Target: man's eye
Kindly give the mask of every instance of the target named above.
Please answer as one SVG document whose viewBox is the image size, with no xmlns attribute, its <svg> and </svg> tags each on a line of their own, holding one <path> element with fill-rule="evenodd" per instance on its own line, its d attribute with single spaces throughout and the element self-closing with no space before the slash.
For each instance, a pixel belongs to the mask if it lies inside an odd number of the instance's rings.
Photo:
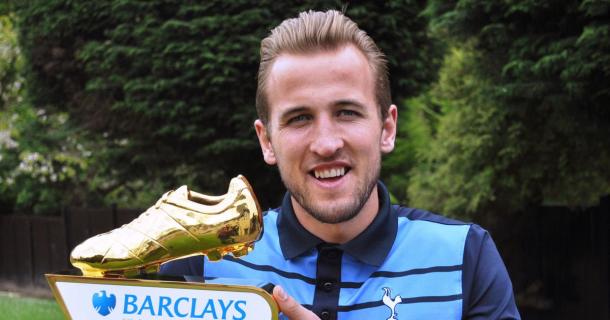
<svg viewBox="0 0 610 320">
<path fill-rule="evenodd" d="M 338 113 L 339 116 L 346 116 L 351 117 L 360 115 L 359 114 L 359 113 L 355 111 L 346 109 L 347 110 L 340 110 Z"/>
<path fill-rule="evenodd" d="M 308 115 L 297 115 L 297 116 L 290 118 L 288 121 L 289 124 L 295 123 L 302 122 L 309 120 L 311 117 Z"/>
</svg>

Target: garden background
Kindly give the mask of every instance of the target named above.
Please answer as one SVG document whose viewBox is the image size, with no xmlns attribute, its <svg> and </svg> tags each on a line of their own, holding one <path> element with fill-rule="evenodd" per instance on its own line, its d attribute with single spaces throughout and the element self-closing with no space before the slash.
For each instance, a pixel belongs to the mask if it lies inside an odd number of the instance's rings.
<svg viewBox="0 0 610 320">
<path fill-rule="evenodd" d="M 253 126 L 259 41 L 279 22 L 306 9 L 341 9 L 367 31 L 388 56 L 393 99 L 399 107 L 399 131 L 396 150 L 384 159 L 381 177 L 391 192 L 393 201 L 478 223 L 491 230 L 512 276 L 519 306 L 532 319 L 608 318 L 608 226 L 610 177 L 610 0 L 560 1 L 502 1 L 498 0 L 349 2 L 341 1 L 281 1 L 87 0 L 5 0 L 0 3 L 0 210 L 4 243 L 16 246 L 20 232 L 7 222 L 22 219 L 59 219 L 67 231 L 73 212 L 100 212 L 98 217 L 88 213 L 85 219 L 105 221 L 101 212 L 116 212 L 117 208 L 147 208 L 164 192 L 186 183 L 199 193 L 222 194 L 232 176 L 243 174 L 252 182 L 263 208 L 276 207 L 284 191 L 276 169 L 264 165 Z M 70 241 L 66 241 L 55 259 L 65 264 Z M 20 222 L 30 232 L 39 222 Z M 2 251 L 3 262 L 19 259 Z M 30 253 L 42 250 L 30 245 Z"/>
</svg>

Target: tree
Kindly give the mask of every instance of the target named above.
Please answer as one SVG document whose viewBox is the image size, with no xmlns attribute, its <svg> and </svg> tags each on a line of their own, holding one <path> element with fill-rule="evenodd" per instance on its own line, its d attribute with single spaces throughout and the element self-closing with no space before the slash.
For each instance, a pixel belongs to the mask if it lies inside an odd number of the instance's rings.
<svg viewBox="0 0 610 320">
<path fill-rule="evenodd" d="M 506 109 L 495 100 L 492 91 L 492 80 L 479 73 L 480 54 L 467 46 L 450 50 L 440 71 L 439 81 L 425 94 L 409 102 L 414 112 L 419 111 L 411 121 L 415 123 L 427 123 L 423 138 L 426 144 L 419 144 L 415 150 L 416 162 L 411 172 L 411 180 L 408 189 L 410 205 L 461 217 L 495 206 L 499 208 L 515 208 L 522 204 L 522 194 L 505 194 L 500 191 L 506 186 L 512 192 L 523 192 L 502 172 L 510 172 L 510 167 L 522 150 L 519 147 L 522 125 L 517 122 L 511 122 Z"/>
<path fill-rule="evenodd" d="M 125 0 L 103 1 L 35 0 L 16 4 L 22 46 L 28 62 L 29 91 L 34 105 L 50 114 L 66 112 L 71 125 L 98 137 L 112 147 L 113 152 L 108 154 L 105 174 L 122 185 L 132 183 L 132 190 L 139 191 L 146 188 L 144 181 L 152 181 L 168 189 L 189 181 L 200 191 L 214 193 L 222 192 L 231 176 L 241 173 L 246 175 L 259 193 L 264 207 L 278 203 L 281 193 L 281 184 L 275 170 L 264 165 L 252 125 L 255 118 L 254 101 L 259 41 L 280 21 L 306 9 L 343 8 L 342 1 L 308 1 L 296 5 L 273 1 L 210 1 L 202 2 L 161 0 L 147 1 Z M 437 65 L 437 45 L 426 34 L 427 20 L 420 13 L 425 4 L 419 1 L 390 1 L 381 3 L 349 4 L 347 14 L 369 32 L 389 57 L 394 99 L 400 101 L 421 91 L 434 78 Z M 396 166 L 386 172 L 399 170 Z"/>
<path fill-rule="evenodd" d="M 455 2 L 432 2 L 429 11 L 435 16 L 432 26 L 436 33 L 451 45 L 475 56 L 462 62 L 467 77 L 474 77 L 477 90 L 471 91 L 466 81 L 455 81 L 441 91 L 454 93 L 447 102 L 455 109 L 444 114 L 433 146 L 425 155 L 426 162 L 417 170 L 414 186 L 409 190 L 409 196 L 415 203 L 431 205 L 457 214 L 514 211 L 543 203 L 557 203 L 576 206 L 596 202 L 600 195 L 610 193 L 610 172 L 606 169 L 610 164 L 610 109 L 606 106 L 610 95 L 610 22 L 610 4 L 600 1 L 568 2 L 532 1 L 507 2 L 497 1 L 459 1 Z M 446 65 L 447 73 L 455 72 Z"/>
<path fill-rule="evenodd" d="M 13 26 L 14 15 L 10 14 L 0 16 L 0 161 L 0 205 L 3 213 L 14 211 L 22 211 L 38 213 L 56 211 L 63 204 L 70 202 L 74 203 L 84 196 L 82 192 L 88 189 L 78 188 L 79 177 L 88 164 L 88 155 L 82 144 L 74 136 L 74 131 L 63 126 L 67 118 L 65 114 L 46 115 L 44 111 L 33 108 L 25 96 L 24 83 L 22 72 L 24 62 L 17 43 L 17 36 Z"/>
</svg>

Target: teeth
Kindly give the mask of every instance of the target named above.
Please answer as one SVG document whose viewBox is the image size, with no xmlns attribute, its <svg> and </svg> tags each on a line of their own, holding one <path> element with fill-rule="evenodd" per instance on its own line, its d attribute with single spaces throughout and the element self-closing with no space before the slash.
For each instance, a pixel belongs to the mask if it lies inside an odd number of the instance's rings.
<svg viewBox="0 0 610 320">
<path fill-rule="evenodd" d="M 341 176 L 345 175 L 345 169 L 343 166 L 342 168 L 338 168 L 322 170 L 316 170 L 315 169 L 314 174 L 316 178 L 329 178 Z"/>
</svg>

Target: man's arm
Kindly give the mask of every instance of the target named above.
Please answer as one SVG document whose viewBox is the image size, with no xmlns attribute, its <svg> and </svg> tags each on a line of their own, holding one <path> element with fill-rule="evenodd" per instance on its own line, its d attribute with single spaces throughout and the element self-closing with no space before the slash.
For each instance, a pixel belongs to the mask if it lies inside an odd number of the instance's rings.
<svg viewBox="0 0 610 320">
<path fill-rule="evenodd" d="M 172 276 L 196 276 L 203 277 L 203 267 L 204 259 L 202 255 L 194 256 L 170 261 L 161 265 L 160 269 L 159 274 L 163 275 Z"/>
<path fill-rule="evenodd" d="M 464 298 L 463 319 L 520 319 L 514 298 L 512 284 L 505 266 L 495 245 L 488 232 L 477 225 L 472 225 L 468 234 L 464 254 L 463 285 L 463 294 Z"/>
</svg>

